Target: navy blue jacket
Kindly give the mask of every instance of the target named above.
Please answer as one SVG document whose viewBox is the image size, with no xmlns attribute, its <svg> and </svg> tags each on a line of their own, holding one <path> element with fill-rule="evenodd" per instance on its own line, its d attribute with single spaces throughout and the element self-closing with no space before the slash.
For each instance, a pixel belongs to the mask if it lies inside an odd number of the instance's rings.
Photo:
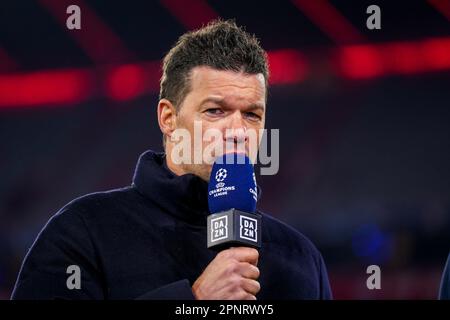
<svg viewBox="0 0 450 320">
<path fill-rule="evenodd" d="M 52 217 L 40 233 L 25 258 L 11 299 L 195 299 L 190 287 L 217 253 L 206 248 L 206 219 L 208 214 L 207 195 L 207 182 L 192 174 L 177 176 L 166 167 L 164 154 L 147 151 L 140 157 L 131 186 L 115 190 L 90 194 L 74 200 L 68 204 Z M 310 241 L 294 229 L 266 214 L 260 212 L 262 216 L 262 244 L 259 261 L 261 291 L 257 295 L 257 299 L 331 299 L 331 292 L 325 266 L 321 255 Z M 65 281 L 74 273 L 67 273 L 67 268 L 72 265 L 79 266 L 81 274 L 81 289 L 69 289 Z"/>
</svg>

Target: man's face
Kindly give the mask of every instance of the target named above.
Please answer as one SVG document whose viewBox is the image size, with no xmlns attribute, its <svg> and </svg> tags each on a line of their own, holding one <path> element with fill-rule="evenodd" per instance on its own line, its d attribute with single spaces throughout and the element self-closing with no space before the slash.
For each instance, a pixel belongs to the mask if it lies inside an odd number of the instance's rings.
<svg viewBox="0 0 450 320">
<path fill-rule="evenodd" d="M 249 131 L 252 131 L 257 134 L 257 142 L 255 148 L 259 147 L 259 130 L 264 128 L 265 118 L 266 89 L 264 76 L 260 74 L 249 75 L 241 72 L 217 70 L 206 66 L 192 68 L 190 84 L 191 89 L 181 104 L 176 119 L 176 127 L 187 129 L 194 138 L 194 123 L 200 124 L 203 136 L 210 129 L 215 129 L 221 132 L 222 140 L 213 142 L 223 144 L 223 152 L 229 152 L 243 150 L 249 155 Z M 208 181 L 212 167 L 210 163 L 203 162 L 202 164 L 181 164 L 183 171 L 187 173 L 193 173 Z M 202 143 L 194 144 L 192 137 L 191 150 L 193 155 L 197 148 L 205 149 L 212 142 L 202 139 Z M 214 157 L 221 155 L 212 153 Z M 257 160 L 253 156 L 251 161 Z M 235 149 L 230 151 L 230 147 Z"/>
</svg>

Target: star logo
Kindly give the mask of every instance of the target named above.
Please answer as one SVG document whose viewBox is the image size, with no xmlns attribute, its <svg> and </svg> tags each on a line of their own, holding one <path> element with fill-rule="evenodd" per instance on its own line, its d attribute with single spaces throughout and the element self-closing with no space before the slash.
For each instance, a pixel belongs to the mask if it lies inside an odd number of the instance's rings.
<svg viewBox="0 0 450 320">
<path fill-rule="evenodd" d="M 215 178 L 217 182 L 221 182 L 224 181 L 227 176 L 227 170 L 223 168 L 219 169 L 216 173 Z"/>
</svg>

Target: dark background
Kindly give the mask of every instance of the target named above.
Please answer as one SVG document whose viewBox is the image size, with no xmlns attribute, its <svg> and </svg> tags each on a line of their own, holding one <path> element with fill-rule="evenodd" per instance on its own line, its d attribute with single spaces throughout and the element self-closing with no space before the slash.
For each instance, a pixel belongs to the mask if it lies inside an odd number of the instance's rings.
<svg viewBox="0 0 450 320">
<path fill-rule="evenodd" d="M 335 299 L 435 299 L 450 243 L 450 1 L 245 1 L 179 0 L 145 1 L 9 0 L 0 3 L 0 298 L 8 299 L 24 255 L 47 220 L 70 200 L 87 193 L 129 185 L 138 156 L 147 149 L 161 150 L 161 137 L 156 118 L 156 111 L 161 59 L 180 35 L 216 17 L 231 18 L 257 36 L 269 54 L 272 76 L 267 115 L 267 128 L 280 128 L 280 170 L 277 175 L 257 177 L 264 193 L 259 208 L 299 229 L 315 243 L 325 258 Z M 365 269 L 371 264 L 379 265 L 382 273 L 381 290 L 367 290 Z M 67 30 L 66 25 L 66 7 L 75 3 L 81 7 L 81 30 Z M 381 30 L 368 30 L 366 9 L 371 3 L 381 7 Z"/>
</svg>

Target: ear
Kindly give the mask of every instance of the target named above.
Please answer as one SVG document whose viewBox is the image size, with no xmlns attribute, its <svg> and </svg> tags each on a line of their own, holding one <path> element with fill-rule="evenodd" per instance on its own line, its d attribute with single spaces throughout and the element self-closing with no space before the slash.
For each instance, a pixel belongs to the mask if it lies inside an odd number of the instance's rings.
<svg viewBox="0 0 450 320">
<path fill-rule="evenodd" d="M 176 127 L 176 109 L 174 105 L 170 101 L 166 99 L 161 99 L 158 104 L 157 113 L 159 126 L 162 133 L 170 138 L 172 133 Z"/>
</svg>

